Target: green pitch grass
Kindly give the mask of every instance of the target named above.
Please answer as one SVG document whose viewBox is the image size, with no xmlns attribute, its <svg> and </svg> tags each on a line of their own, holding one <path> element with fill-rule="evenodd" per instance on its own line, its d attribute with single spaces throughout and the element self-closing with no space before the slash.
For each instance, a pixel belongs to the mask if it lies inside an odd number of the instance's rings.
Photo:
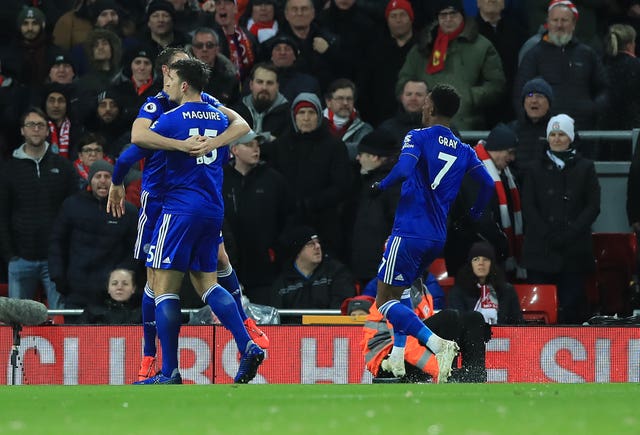
<svg viewBox="0 0 640 435">
<path fill-rule="evenodd" d="M 600 434 L 640 434 L 640 414 L 638 410 L 639 384 L 488 384 L 474 385 L 452 384 L 442 385 L 376 384 L 372 385 L 261 385 L 105 386 L 8 386 L 0 388 L 1 406 L 0 433 L 21 434 L 240 434 L 367 434 L 425 434 L 429 435 L 452 434 Z"/>
</svg>

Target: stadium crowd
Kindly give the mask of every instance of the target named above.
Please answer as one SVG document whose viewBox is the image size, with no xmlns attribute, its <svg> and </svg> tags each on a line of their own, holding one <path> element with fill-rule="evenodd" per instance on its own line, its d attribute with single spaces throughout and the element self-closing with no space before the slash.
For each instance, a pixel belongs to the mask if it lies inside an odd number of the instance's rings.
<svg viewBox="0 0 640 435">
<path fill-rule="evenodd" d="M 429 89 L 440 83 L 452 84 L 461 95 L 461 108 L 451 122 L 454 131 L 491 130 L 487 139 L 472 145 L 495 181 L 496 194 L 478 222 L 469 219 L 468 211 L 475 195 L 473 183 L 465 183 L 451 211 L 445 256 L 450 277 L 460 273 L 470 282 L 469 248 L 481 239 L 492 243 L 490 258 L 512 282 L 551 283 L 558 285 L 561 323 L 580 323 L 588 317 L 585 276 L 595 267 L 589 230 L 599 213 L 600 189 L 592 160 L 631 160 L 631 153 L 605 143 L 581 140 L 579 130 L 606 129 L 626 130 L 640 126 L 640 65 L 636 43 L 640 26 L 640 1 L 398 0 L 137 0 L 14 0 L 3 6 L 0 16 L 0 282 L 8 282 L 10 297 L 45 298 L 51 308 L 87 307 L 86 321 L 107 321 L 106 313 L 131 302 L 115 298 L 109 278 L 117 270 L 132 270 L 127 289 L 144 289 L 144 265 L 133 261 L 136 208 L 140 206 L 140 167 L 132 169 L 124 180 L 130 204 L 124 218 L 114 219 L 105 212 L 105 195 L 116 160 L 130 143 L 131 124 L 146 99 L 163 90 L 162 74 L 153 63 L 165 47 L 184 47 L 212 69 L 206 91 L 242 116 L 256 133 L 247 140 L 231 144 L 232 159 L 224 170 L 225 224 L 223 233 L 228 254 L 249 301 L 279 308 L 336 309 L 359 294 L 376 273 L 400 193 L 399 186 L 373 198 L 367 187 L 384 177 L 396 161 L 406 132 L 422 126 L 422 108 Z M 183 308 L 203 306 L 193 291 L 182 291 Z M 462 308 L 476 289 L 458 288 L 456 308 Z M 489 307 L 499 307 L 504 297 L 484 294 Z M 468 307 L 486 308 L 476 294 Z M 637 213 L 628 218 L 638 232 Z M 347 305 L 368 310 L 365 303 Z"/>
</svg>

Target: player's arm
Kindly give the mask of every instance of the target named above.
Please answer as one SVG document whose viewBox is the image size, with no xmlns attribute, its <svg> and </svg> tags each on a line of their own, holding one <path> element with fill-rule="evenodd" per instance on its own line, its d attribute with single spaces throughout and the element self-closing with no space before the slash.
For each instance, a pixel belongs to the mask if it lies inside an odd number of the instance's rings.
<svg viewBox="0 0 640 435">
<path fill-rule="evenodd" d="M 408 153 L 402 153 L 399 158 L 398 161 L 387 176 L 378 183 L 379 190 L 385 190 L 399 182 L 403 181 L 411 175 L 418 161 L 417 157 Z"/>
<path fill-rule="evenodd" d="M 482 163 L 479 163 L 470 170 L 469 174 L 475 182 L 479 184 L 480 188 L 475 202 L 469 212 L 472 219 L 477 220 L 479 219 L 491 199 L 495 193 L 495 186 L 492 178 Z"/>
<path fill-rule="evenodd" d="M 141 148 L 133 144 L 120 155 L 115 164 L 112 179 L 112 183 L 109 192 L 106 209 L 107 213 L 111 213 L 114 217 L 118 218 L 124 215 L 125 209 L 125 205 L 124 201 L 125 195 L 125 188 L 123 184 L 124 178 L 134 163 L 144 158 L 150 157 L 153 151 Z"/>
<path fill-rule="evenodd" d="M 131 138 L 131 142 L 136 144 L 141 147 L 156 150 L 176 150 L 189 153 L 199 140 L 195 137 L 184 140 L 179 140 L 165 137 L 151 130 L 152 120 L 148 118 L 139 117 L 132 123 Z"/>
<path fill-rule="evenodd" d="M 194 143 L 192 148 L 189 152 L 190 155 L 197 156 L 205 155 L 214 149 L 224 146 L 234 141 L 248 133 L 251 130 L 249 124 L 235 111 L 223 106 L 216 107 L 229 118 L 229 127 L 221 134 L 214 137 L 206 137 L 204 141 L 199 140 Z"/>
</svg>

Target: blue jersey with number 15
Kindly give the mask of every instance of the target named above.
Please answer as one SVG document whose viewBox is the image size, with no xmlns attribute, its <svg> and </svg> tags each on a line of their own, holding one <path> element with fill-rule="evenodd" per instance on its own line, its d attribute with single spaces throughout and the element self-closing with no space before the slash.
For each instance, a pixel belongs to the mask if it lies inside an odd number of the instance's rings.
<svg viewBox="0 0 640 435">
<path fill-rule="evenodd" d="M 457 195 L 465 173 L 477 166 L 482 165 L 473 149 L 453 134 L 450 129 L 440 125 L 427 128 L 412 130 L 405 137 L 400 158 L 415 158 L 417 162 L 412 173 L 402 184 L 401 195 L 396 212 L 392 235 L 421 238 L 443 242 L 446 238 L 447 218 L 450 207 Z"/>
<path fill-rule="evenodd" d="M 214 218 L 224 217 L 224 204 L 221 191 L 223 176 L 222 166 L 228 157 L 228 147 L 226 146 L 214 150 L 204 156 L 194 157 L 179 151 L 166 152 L 165 190 L 163 204 L 163 212 L 174 214 L 193 215 Z M 161 115 L 150 129 L 163 136 L 180 140 L 196 135 L 214 137 L 222 133 L 229 126 L 229 120 L 221 111 L 204 102 L 187 102 Z"/>
</svg>

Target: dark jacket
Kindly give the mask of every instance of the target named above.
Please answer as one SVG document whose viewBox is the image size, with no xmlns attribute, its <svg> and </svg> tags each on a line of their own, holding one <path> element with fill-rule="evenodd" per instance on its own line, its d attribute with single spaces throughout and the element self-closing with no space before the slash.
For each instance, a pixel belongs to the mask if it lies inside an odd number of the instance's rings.
<svg viewBox="0 0 640 435">
<path fill-rule="evenodd" d="M 239 101 L 240 97 L 240 90 L 239 81 L 235 72 L 235 67 L 230 60 L 220 54 L 217 54 L 214 66 L 211 69 L 208 82 L 204 89 L 204 91 L 215 97 L 224 105 L 229 106 Z"/>
<path fill-rule="evenodd" d="M 604 68 L 596 52 L 589 46 L 579 42 L 574 38 L 565 47 L 559 47 L 544 40 L 544 35 L 542 39 L 526 53 L 519 67 L 515 81 L 513 95 L 514 99 L 513 104 L 517 111 L 521 104 L 521 90 L 526 82 L 538 76 L 544 78 L 552 87 L 554 98 L 554 113 L 566 113 L 575 119 L 577 130 L 585 130 L 592 129 L 595 124 L 598 113 L 604 110 L 606 102 L 606 91 L 607 83 Z"/>
<path fill-rule="evenodd" d="M 293 204 L 285 178 L 277 171 L 261 163 L 244 176 L 234 168 L 232 163 L 224 167 L 223 193 L 225 204 L 225 219 L 230 228 L 237 245 L 237 255 L 233 264 L 239 278 L 245 288 L 244 292 L 253 303 L 268 304 L 268 288 L 281 270 L 282 260 L 275 255 L 277 241 L 286 223 Z"/>
<path fill-rule="evenodd" d="M 5 262 L 16 256 L 28 260 L 46 260 L 48 253 L 48 241 L 53 223 L 64 200 L 77 191 L 79 183 L 77 174 L 70 161 L 47 150 L 40 161 L 36 161 L 25 154 L 22 146 L 13 152 L 13 157 L 0 168 L 0 252 Z"/>
<path fill-rule="evenodd" d="M 519 184 L 523 185 L 524 180 L 529 169 L 533 164 L 544 157 L 545 152 L 548 147 L 548 142 L 546 136 L 546 129 L 548 122 L 552 115 L 550 109 L 546 116 L 535 123 L 526 115 L 523 109 L 517 119 L 508 125 L 516 134 L 519 141 L 516 150 L 516 158 L 512 165 L 514 168 L 514 174 L 518 180 Z"/>
<path fill-rule="evenodd" d="M 356 292 L 353 277 L 350 272 L 343 264 L 329 257 L 325 256 L 323 260 L 309 278 L 303 276 L 295 267 L 293 261 L 289 264 L 274 282 L 271 291 L 271 305 L 277 308 L 290 309 L 339 309 L 343 301 L 347 298 L 355 296 Z"/>
<path fill-rule="evenodd" d="M 608 77 L 609 89 L 609 103 L 607 109 L 602 112 L 604 128 L 618 130 L 626 130 L 640 127 L 640 59 L 631 56 L 626 53 L 619 53 L 616 57 L 605 57 L 605 69 Z"/>
<path fill-rule="evenodd" d="M 592 161 L 578 155 L 567 161 L 565 168 L 561 170 L 546 156 L 532 167 L 525 182 L 522 196 L 525 227 L 523 254 L 523 264 L 528 269 L 548 273 L 554 273 L 565 270 L 587 273 L 595 268 L 592 243 L 591 226 L 600 212 L 600 187 L 594 165 Z"/>
<path fill-rule="evenodd" d="M 65 200 L 53 227 L 49 247 L 49 270 L 52 281 L 63 284 L 56 289 L 67 296 L 66 303 L 72 306 L 85 307 L 93 303 L 98 303 L 104 295 L 104 289 L 110 273 L 113 269 L 120 268 L 135 270 L 133 251 L 137 230 L 137 210 L 131 203 L 125 203 L 126 211 L 122 218 L 114 218 L 106 212 L 106 201 L 96 199 L 91 192 L 82 191 Z"/>
<path fill-rule="evenodd" d="M 76 319 L 72 319 L 67 323 L 88 324 L 125 325 L 130 324 L 142 324 L 142 311 L 140 306 L 135 301 L 141 296 L 134 294 L 128 301 L 122 302 L 115 301 L 109 297 L 101 304 L 93 304 L 87 307 L 82 314 Z"/>
<path fill-rule="evenodd" d="M 395 216 L 395 212 L 400 195 L 401 182 L 384 191 L 378 196 L 372 196 L 367 188 L 374 183 L 384 178 L 390 171 L 394 161 L 360 177 L 359 193 L 355 196 L 356 201 L 353 213 L 353 226 L 348 236 L 350 240 L 350 267 L 356 277 L 364 284 L 377 275 L 377 270 L 383 253 L 386 240 L 391 232 Z"/>
<path fill-rule="evenodd" d="M 498 301 L 498 318 L 497 323 L 502 325 L 517 324 L 523 323 L 523 318 L 517 294 L 513 286 L 509 283 L 505 283 L 495 288 Z M 473 312 L 480 295 L 479 289 L 476 285 L 463 287 L 456 283 L 449 292 L 448 297 L 447 308 L 451 309 L 455 309 L 461 312 Z"/>
<path fill-rule="evenodd" d="M 253 104 L 252 94 L 244 96 L 241 101 L 232 107 L 251 127 L 257 133 L 261 133 L 268 134 L 276 138 L 279 138 L 291 130 L 290 106 L 289 103 L 283 95 L 278 93 L 275 100 L 271 106 L 262 112 L 257 112 Z M 268 138 L 269 141 L 273 139 Z"/>
<path fill-rule="evenodd" d="M 630 225 L 637 222 L 640 222 L 640 147 L 636 147 L 635 153 L 633 157 L 629 171 L 627 187 L 627 196 L 626 207 L 628 220 Z"/>
<path fill-rule="evenodd" d="M 386 120 L 380 124 L 379 128 L 387 131 L 391 133 L 395 139 L 396 144 L 399 146 L 403 145 L 404 138 L 410 130 L 423 128 L 422 121 L 422 112 L 414 113 L 408 113 L 401 107 L 397 112 L 395 116 Z"/>
</svg>

